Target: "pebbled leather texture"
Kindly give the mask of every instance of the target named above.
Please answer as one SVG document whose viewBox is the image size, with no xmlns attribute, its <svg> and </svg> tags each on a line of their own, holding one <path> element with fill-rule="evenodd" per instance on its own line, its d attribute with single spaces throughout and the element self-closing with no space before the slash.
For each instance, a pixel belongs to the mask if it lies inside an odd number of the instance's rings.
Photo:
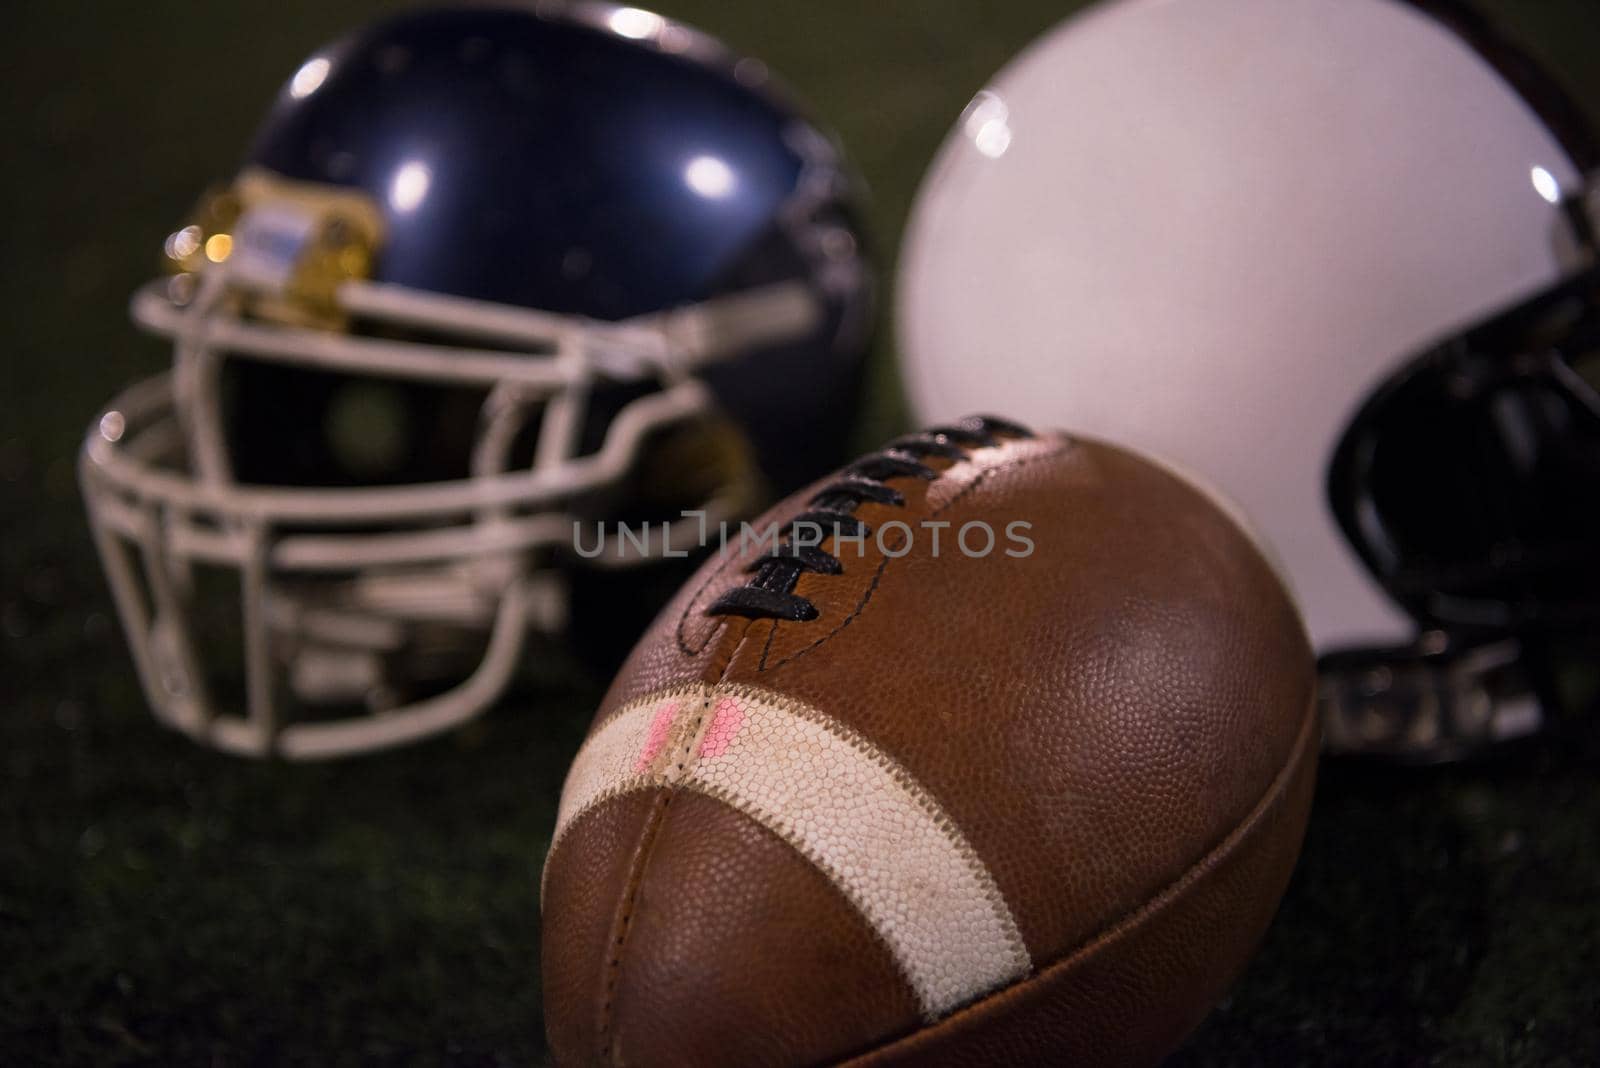
<svg viewBox="0 0 1600 1068">
<path fill-rule="evenodd" d="M 842 560 L 842 574 L 803 574 L 795 588 L 820 614 L 806 622 L 706 615 L 706 607 L 749 576 L 739 553 L 710 560 L 650 628 L 609 690 L 569 780 L 543 886 L 546 1021 L 552 1051 L 562 1064 L 1064 1063 L 1153 1063 L 1183 1039 L 1249 959 L 1288 880 L 1304 828 L 1316 763 L 1312 657 L 1294 605 L 1254 542 L 1210 496 L 1151 462 L 1106 444 L 1048 435 L 1002 438 L 957 460 L 929 459 L 935 479 L 891 478 L 904 504 L 864 503 L 853 512 L 884 537 L 824 546 Z M 964 554 L 954 539 L 973 520 L 995 530 L 995 550 L 981 559 Z M 1026 521 L 1031 555 L 1007 556 L 1006 526 Z M 807 490 L 757 522 L 781 522 L 805 509 Z M 937 555 L 922 520 L 943 523 Z"/>
</svg>

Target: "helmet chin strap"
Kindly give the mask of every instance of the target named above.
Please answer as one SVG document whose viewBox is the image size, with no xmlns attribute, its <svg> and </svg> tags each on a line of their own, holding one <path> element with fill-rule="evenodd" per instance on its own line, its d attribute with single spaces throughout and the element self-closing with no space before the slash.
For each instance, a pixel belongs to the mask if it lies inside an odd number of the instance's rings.
<svg viewBox="0 0 1600 1068">
<path fill-rule="evenodd" d="M 1467 759 L 1498 744 L 1537 733 L 1547 719 L 1523 665 L 1523 641 L 1516 637 L 1497 638 L 1481 644 L 1453 646 L 1446 634 L 1426 632 L 1411 649 L 1352 649 L 1326 654 L 1319 663 L 1319 704 L 1322 716 L 1324 752 L 1331 755 L 1352 755 L 1408 764 L 1433 764 Z"/>
</svg>

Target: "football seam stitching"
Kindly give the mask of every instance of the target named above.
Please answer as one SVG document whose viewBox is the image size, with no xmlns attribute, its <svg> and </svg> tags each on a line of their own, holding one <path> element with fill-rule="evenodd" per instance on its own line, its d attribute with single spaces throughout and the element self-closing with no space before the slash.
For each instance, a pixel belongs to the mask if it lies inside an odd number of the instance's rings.
<svg viewBox="0 0 1600 1068">
<path fill-rule="evenodd" d="M 550 869 L 550 860 L 578 823 L 581 818 L 605 803 L 618 797 L 662 785 L 653 779 L 653 773 L 646 771 L 633 774 L 599 791 L 579 808 L 575 809 L 556 829 L 546 853 L 546 861 L 541 877 L 541 909 Z M 691 698 L 695 700 L 702 700 L 708 691 L 706 683 L 692 682 L 678 684 L 623 704 L 591 727 L 588 737 L 593 738 L 641 703 L 654 703 Z"/>
<path fill-rule="evenodd" d="M 612 1062 L 611 1031 L 616 990 L 620 976 L 622 957 L 631 928 L 638 891 L 663 819 L 663 814 L 673 798 L 670 791 L 665 793 L 652 805 L 635 852 L 625 891 L 612 925 L 615 935 L 609 940 L 612 948 L 607 960 L 604 995 L 600 1005 L 597 1033 L 600 1059 Z"/>
<path fill-rule="evenodd" d="M 629 875 L 623 900 L 619 902 L 620 916 L 613 924 L 620 922 L 621 928 L 611 945 L 606 972 L 606 991 L 601 1010 L 600 1026 L 597 1035 L 602 1059 L 609 1059 L 612 1052 L 610 1032 L 614 1021 L 612 1011 L 626 947 L 627 935 L 631 932 L 633 908 L 669 805 L 679 786 L 673 781 L 659 786 L 663 791 L 660 803 L 653 805 L 640 832 L 640 839 Z M 719 671 L 717 680 L 704 690 L 699 711 L 690 734 L 695 734 L 710 705 L 710 695 L 726 676 L 732 665 L 738 649 L 749 636 L 749 624 L 732 644 L 728 658 Z M 698 685 L 703 689 L 707 685 L 703 682 Z"/>
</svg>

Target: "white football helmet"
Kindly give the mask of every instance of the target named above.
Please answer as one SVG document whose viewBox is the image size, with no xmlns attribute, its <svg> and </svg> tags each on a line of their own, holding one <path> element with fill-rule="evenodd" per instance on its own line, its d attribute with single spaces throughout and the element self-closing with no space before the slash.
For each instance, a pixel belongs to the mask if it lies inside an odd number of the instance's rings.
<svg viewBox="0 0 1600 1068">
<path fill-rule="evenodd" d="M 1569 102 L 1479 20 L 1453 7 L 1382 0 L 1113 0 L 1065 22 L 1026 50 L 974 98 L 932 165 L 914 209 L 899 268 L 898 325 L 905 383 L 918 418 L 933 421 L 978 408 L 1107 438 L 1166 457 L 1235 499 L 1280 558 L 1321 655 L 1330 745 L 1432 760 L 1529 729 L 1550 706 L 1545 655 L 1553 636 L 1596 632 L 1600 402 L 1580 366 L 1594 342 L 1595 249 L 1587 179 L 1598 153 Z"/>
</svg>

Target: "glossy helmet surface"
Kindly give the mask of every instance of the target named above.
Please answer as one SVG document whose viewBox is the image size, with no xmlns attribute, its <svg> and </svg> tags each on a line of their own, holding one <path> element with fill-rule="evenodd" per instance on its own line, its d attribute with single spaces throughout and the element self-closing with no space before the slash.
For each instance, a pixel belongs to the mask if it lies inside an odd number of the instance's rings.
<svg viewBox="0 0 1600 1068">
<path fill-rule="evenodd" d="M 702 34 L 633 7 L 547 5 L 412 11 L 369 26 L 311 56 L 286 84 L 236 176 L 165 242 L 171 274 L 135 294 L 135 321 L 175 342 L 173 369 L 118 396 L 91 427 L 80 467 L 91 518 L 147 696 L 163 720 L 219 748 L 255 755 L 330 756 L 409 741 L 476 716 L 506 688 L 529 629 L 559 632 L 568 616 L 567 581 L 587 569 L 640 565 L 693 547 L 692 532 L 746 515 L 766 492 L 789 490 L 833 464 L 850 418 L 870 317 L 871 289 L 854 215 L 857 191 L 833 143 L 785 100 L 760 62 L 733 56 Z M 222 707 L 208 657 L 202 569 L 229 572 L 242 587 L 243 711 Z"/>
<path fill-rule="evenodd" d="M 934 421 L 977 406 L 1118 441 L 1167 458 L 1234 498 L 1277 551 L 1321 655 L 1329 744 L 1422 760 L 1449 757 L 1532 725 L 1551 704 L 1542 650 L 1559 637 L 1595 633 L 1600 602 L 1599 405 L 1594 388 L 1595 250 L 1589 172 L 1600 158 L 1576 111 L 1530 63 L 1498 42 L 1484 22 L 1452 6 L 1379 0 L 1114 0 L 1067 21 L 1030 47 L 978 94 L 941 150 L 918 196 L 901 261 L 898 316 L 905 382 L 918 417 Z"/>
</svg>

